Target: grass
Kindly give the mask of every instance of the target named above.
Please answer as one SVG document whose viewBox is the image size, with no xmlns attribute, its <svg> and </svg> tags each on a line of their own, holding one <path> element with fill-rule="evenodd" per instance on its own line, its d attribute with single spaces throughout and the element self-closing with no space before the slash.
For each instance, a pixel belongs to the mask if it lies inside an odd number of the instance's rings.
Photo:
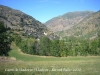
<svg viewBox="0 0 100 75">
<path fill-rule="evenodd" d="M 13 42 L 12 45 L 12 49 L 9 53 L 10 57 L 9 57 L 5 59 L 7 60 L 0 61 L 0 75 L 99 75 L 100 73 L 100 56 L 89 56 L 85 57 L 81 56 L 73 57 L 70 56 L 66 57 L 48 57 L 44 56 L 32 55 L 22 53 L 19 49 Z M 13 60 L 11 57 L 17 58 L 15 59 L 17 60 Z M 13 71 L 8 71 L 10 68 L 10 70 L 12 69 Z M 26 71 L 22 71 L 24 70 L 26 69 Z M 7 71 L 5 71 L 6 69 Z M 17 70 L 19 71 L 16 71 Z M 29 70 L 31 71 L 28 71 Z"/>
</svg>

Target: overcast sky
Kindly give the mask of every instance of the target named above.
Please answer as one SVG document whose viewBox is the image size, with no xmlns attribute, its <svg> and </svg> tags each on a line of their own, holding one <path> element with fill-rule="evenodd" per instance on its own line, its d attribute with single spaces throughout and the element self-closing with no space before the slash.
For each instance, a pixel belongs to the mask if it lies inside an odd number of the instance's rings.
<svg viewBox="0 0 100 75">
<path fill-rule="evenodd" d="M 88 10 L 95 11 L 95 12 L 99 10 L 100 10 L 100 0 L 0 0 L 0 4 L 3 5 L 11 7 L 11 8 L 19 10 L 31 16 L 40 21 L 44 23 L 45 22 L 54 17 L 64 14 L 68 12 L 79 11 L 83 11 Z"/>
</svg>

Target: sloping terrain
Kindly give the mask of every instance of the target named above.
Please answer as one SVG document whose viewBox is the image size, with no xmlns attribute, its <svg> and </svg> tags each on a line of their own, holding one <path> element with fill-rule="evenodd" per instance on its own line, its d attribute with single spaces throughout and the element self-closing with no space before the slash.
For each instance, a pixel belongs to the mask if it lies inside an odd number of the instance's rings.
<svg viewBox="0 0 100 75">
<path fill-rule="evenodd" d="M 54 32 L 53 34 L 47 27 L 37 20 L 30 16 L 18 10 L 16 10 L 6 6 L 0 5 L 0 21 L 3 21 L 5 23 L 6 27 L 12 30 L 14 31 L 12 32 L 14 32 L 21 35 L 25 35 L 32 36 L 36 38 L 41 38 L 42 36 L 47 35 L 51 38 L 55 37 L 54 36 Z"/>
<path fill-rule="evenodd" d="M 79 36 L 86 38 L 90 38 L 91 39 L 97 37 L 97 33 L 98 35 L 100 31 L 100 11 L 96 12 L 86 17 L 76 25 L 69 29 L 61 32 L 58 32 L 59 35 L 64 36 L 72 36 L 81 37 Z M 61 33 L 61 34 L 60 35 L 60 33 Z"/>
<path fill-rule="evenodd" d="M 63 31 L 69 29 L 75 25 L 76 25 L 81 21 L 87 16 L 93 13 L 93 11 L 77 11 L 75 12 L 69 12 L 63 15 L 53 18 L 45 23 L 45 24 L 49 29 L 50 27 L 50 31 L 51 30 L 54 32 Z"/>
<path fill-rule="evenodd" d="M 73 12 L 65 14 L 59 17 L 57 17 L 48 21 L 49 22 L 46 22 L 47 27 L 54 31 L 55 33 L 61 37 L 70 36 L 79 37 L 92 39 L 96 38 L 100 31 L 100 11 L 96 12 L 86 11 L 82 12 Z"/>
</svg>

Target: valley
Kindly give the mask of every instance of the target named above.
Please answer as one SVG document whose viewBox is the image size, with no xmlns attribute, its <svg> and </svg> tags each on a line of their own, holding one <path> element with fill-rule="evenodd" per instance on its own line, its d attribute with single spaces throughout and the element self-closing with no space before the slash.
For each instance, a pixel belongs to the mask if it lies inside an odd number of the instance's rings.
<svg viewBox="0 0 100 75">
<path fill-rule="evenodd" d="M 0 75 L 99 75 L 100 71 L 100 11 L 95 12 L 91 11 L 81 11 L 69 12 L 57 17 L 55 17 L 51 19 L 45 23 L 44 24 L 40 22 L 31 16 L 19 10 L 14 9 L 7 6 L 0 5 Z"/>
</svg>

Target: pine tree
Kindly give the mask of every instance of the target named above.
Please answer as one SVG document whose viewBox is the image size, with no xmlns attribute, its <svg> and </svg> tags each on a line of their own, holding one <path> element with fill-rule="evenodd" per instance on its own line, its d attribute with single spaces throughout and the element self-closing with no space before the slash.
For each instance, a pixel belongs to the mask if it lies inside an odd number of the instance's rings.
<svg viewBox="0 0 100 75">
<path fill-rule="evenodd" d="M 4 23 L 2 22 L 0 22 L 0 55 L 3 55 L 8 56 L 8 52 L 10 51 L 10 42 L 8 40 L 7 31 L 6 33 L 7 29 L 4 27 Z"/>
</svg>

